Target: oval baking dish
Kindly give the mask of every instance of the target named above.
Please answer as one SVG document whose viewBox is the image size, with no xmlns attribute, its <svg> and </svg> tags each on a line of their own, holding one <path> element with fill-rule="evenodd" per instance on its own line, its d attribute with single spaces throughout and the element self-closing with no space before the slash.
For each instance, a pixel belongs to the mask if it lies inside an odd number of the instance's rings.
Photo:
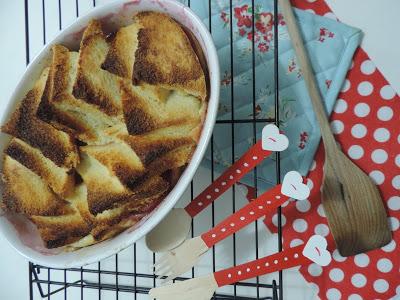
<svg viewBox="0 0 400 300">
<path fill-rule="evenodd" d="M 120 251 L 131 245 L 144 236 L 161 221 L 166 214 L 171 210 L 182 195 L 197 169 L 202 159 L 213 131 L 218 107 L 220 82 L 219 65 L 217 54 L 212 38 L 207 29 L 199 18 L 187 7 L 173 0 L 142 1 L 138 0 L 120 0 L 94 9 L 88 14 L 76 20 L 72 25 L 65 29 L 50 43 L 46 46 L 30 64 L 18 85 L 1 117 L 1 124 L 5 124 L 14 110 L 39 77 L 42 71 L 49 61 L 51 46 L 55 44 L 61 44 L 72 50 L 78 50 L 83 31 L 91 20 L 99 20 L 107 31 L 114 32 L 120 27 L 129 25 L 132 21 L 132 16 L 141 11 L 155 11 L 167 14 L 180 23 L 185 30 L 207 72 L 206 77 L 208 92 L 208 98 L 207 111 L 197 146 L 190 161 L 175 186 L 158 206 L 132 227 L 112 238 L 99 243 L 73 251 L 59 250 L 47 250 L 37 246 L 37 241 L 40 237 L 33 224 L 21 215 L 16 215 L 3 211 L 0 217 L 0 231 L 17 251 L 31 261 L 40 265 L 58 268 L 65 268 L 78 267 L 99 261 Z M 2 132 L 0 142 L 2 153 L 11 138 Z"/>
</svg>

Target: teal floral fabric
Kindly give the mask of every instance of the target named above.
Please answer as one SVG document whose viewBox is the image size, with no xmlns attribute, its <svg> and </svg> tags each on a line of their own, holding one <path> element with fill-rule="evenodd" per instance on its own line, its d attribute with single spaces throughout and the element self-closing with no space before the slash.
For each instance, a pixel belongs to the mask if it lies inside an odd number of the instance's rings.
<svg viewBox="0 0 400 300">
<path fill-rule="evenodd" d="M 286 27 L 285 21 L 281 14 L 273 16 L 273 0 L 254 1 L 256 6 L 251 7 L 251 1 L 233 1 L 232 15 L 228 0 L 212 1 L 212 18 L 208 20 L 209 10 L 208 1 L 192 1 L 192 7 L 208 27 L 211 22 L 211 30 L 220 60 L 221 74 L 221 90 L 218 120 L 246 120 L 275 118 L 274 61 L 274 37 L 273 26 L 274 18 L 278 17 L 279 29 L 279 112 L 280 128 L 289 137 L 290 147 L 281 154 L 282 177 L 288 170 L 296 170 L 304 175 L 308 172 L 320 139 L 320 133 L 304 81 Z M 295 11 L 317 81 L 327 112 L 331 113 L 347 72 L 351 65 L 353 55 L 361 40 L 362 34 L 360 30 L 343 24 L 331 19 L 322 17 L 303 11 Z M 213 159 L 215 168 L 220 172 L 232 164 L 232 154 L 236 161 L 253 143 L 254 132 L 260 138 L 261 130 L 265 123 L 259 121 L 254 127 L 252 122 L 237 123 L 232 127 L 230 123 L 216 125 L 213 140 L 213 152 L 209 148 L 204 165 L 210 167 Z M 266 187 L 276 184 L 274 155 L 257 168 L 257 184 Z M 253 58 L 252 14 L 254 8 L 255 33 L 254 40 L 254 56 Z M 254 184 L 255 172 L 245 178 L 244 183 Z M 233 29 L 231 43 L 231 20 Z"/>
</svg>

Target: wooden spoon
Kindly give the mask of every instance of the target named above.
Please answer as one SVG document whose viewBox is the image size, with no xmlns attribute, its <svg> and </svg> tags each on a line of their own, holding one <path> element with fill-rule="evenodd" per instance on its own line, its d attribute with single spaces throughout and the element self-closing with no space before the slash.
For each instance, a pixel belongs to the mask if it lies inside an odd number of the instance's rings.
<svg viewBox="0 0 400 300">
<path fill-rule="evenodd" d="M 336 142 L 331 131 L 326 113 L 302 39 L 289 0 L 279 0 L 282 11 L 300 66 L 320 128 L 325 150 L 324 181 L 323 179 L 322 201 L 329 225 L 339 251 L 342 256 L 349 256 L 382 247 L 391 241 L 391 231 L 389 227 L 387 215 L 379 192 L 376 186 L 369 177 L 346 156 L 342 152 Z"/>
</svg>

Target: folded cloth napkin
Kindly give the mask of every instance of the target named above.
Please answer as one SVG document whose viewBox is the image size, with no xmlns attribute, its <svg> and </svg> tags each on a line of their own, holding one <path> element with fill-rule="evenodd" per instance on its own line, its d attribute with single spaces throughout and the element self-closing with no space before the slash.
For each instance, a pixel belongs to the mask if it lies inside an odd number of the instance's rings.
<svg viewBox="0 0 400 300">
<path fill-rule="evenodd" d="M 253 119 L 253 112 L 258 119 L 275 118 L 274 93 L 274 66 L 273 1 L 255 1 L 254 13 L 255 17 L 254 88 L 253 90 L 252 11 L 251 1 L 233 1 L 232 15 L 230 16 L 229 0 L 212 1 L 210 21 L 208 1 L 192 1 L 192 7 L 208 27 L 211 22 L 211 30 L 220 60 L 221 74 L 221 90 L 218 120 L 243 119 Z M 297 170 L 304 175 L 308 172 L 321 137 L 320 133 L 303 77 L 295 56 L 283 17 L 279 13 L 279 82 L 280 104 L 279 111 L 280 127 L 289 138 L 290 147 L 281 154 L 281 169 L 283 174 L 290 170 Z M 360 30 L 343 24 L 331 19 L 318 16 L 304 11 L 295 11 L 317 81 L 327 112 L 331 113 L 335 102 L 344 82 L 346 74 L 351 64 L 353 55 L 361 40 L 362 34 Z M 254 128 L 253 123 L 237 123 L 232 134 L 230 123 L 217 125 L 214 131 L 213 153 L 209 150 L 203 164 L 208 167 L 212 158 L 216 171 L 222 171 L 232 163 L 232 146 L 236 159 L 248 149 L 253 142 L 253 131 L 258 132 L 257 139 L 260 138 L 261 129 L 265 124 L 261 122 Z M 266 188 L 276 183 L 273 158 L 265 161 L 258 169 L 257 176 L 259 188 Z M 249 175 L 242 181 L 249 184 L 254 184 L 254 175 Z M 231 17 L 233 25 L 232 54 L 230 36 L 230 21 Z M 231 68 L 231 54 L 233 58 L 233 65 Z"/>
</svg>

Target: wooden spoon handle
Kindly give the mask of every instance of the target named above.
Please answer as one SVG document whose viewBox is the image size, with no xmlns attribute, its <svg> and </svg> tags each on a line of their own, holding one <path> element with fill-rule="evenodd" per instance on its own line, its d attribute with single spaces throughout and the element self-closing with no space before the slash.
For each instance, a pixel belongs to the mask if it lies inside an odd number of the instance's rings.
<svg viewBox="0 0 400 300">
<path fill-rule="evenodd" d="M 330 127 L 326 112 L 314 75 L 308 55 L 303 42 L 291 4 L 289 0 L 279 0 L 281 8 L 288 30 L 297 57 L 311 100 L 321 131 L 321 134 L 325 145 L 325 149 L 332 149 L 337 147 L 332 133 Z"/>
</svg>

